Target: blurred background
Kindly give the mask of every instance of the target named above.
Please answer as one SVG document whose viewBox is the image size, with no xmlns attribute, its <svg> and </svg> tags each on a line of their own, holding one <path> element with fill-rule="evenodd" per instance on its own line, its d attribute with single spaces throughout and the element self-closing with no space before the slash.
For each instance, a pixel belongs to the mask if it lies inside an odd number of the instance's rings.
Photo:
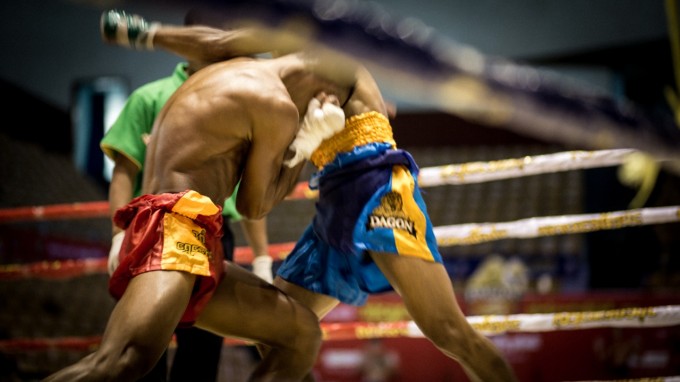
<svg viewBox="0 0 680 382">
<path fill-rule="evenodd" d="M 140 52 L 103 43 L 99 33 L 100 12 L 116 7 L 164 23 L 181 24 L 189 3 L 152 1 L 25 0 L 0 2 L 0 37 L 2 109 L 7 117 L 0 130 L 0 209 L 107 200 L 107 165 L 98 143 L 132 89 L 171 73 L 180 58 L 162 51 Z M 370 1 L 371 5 L 396 17 L 418 19 L 442 36 L 472 47 L 485 55 L 501 57 L 553 72 L 606 93 L 615 101 L 630 102 L 651 118 L 666 119 L 674 113 L 663 93 L 675 84 L 668 16 L 663 0 L 423 0 Z M 680 303 L 680 224 L 669 223 L 528 239 L 507 239 L 478 244 L 440 248 L 462 305 L 467 315 L 582 311 Z M 106 216 L 75 220 L 66 213 L 63 220 L 0 222 L 0 381 L 35 380 L 84 356 L 91 348 L 79 346 L 30 349 L 16 346 L 16 340 L 100 336 L 113 303 L 106 291 L 106 275 L 97 271 L 67 275 L 58 273 L 59 263 L 104 258 L 109 251 L 111 224 Z M 497 335 L 492 339 L 508 357 L 522 381 L 638 378 L 680 374 L 680 334 L 677 326 L 649 329 L 597 329 Z M 628 210 L 638 190 L 620 182 L 617 165 L 600 168 L 551 173 L 484 183 L 442 186 L 423 189 L 434 226 L 505 221 L 536 217 Z M 398 107 L 392 123 L 399 147 L 410 150 L 421 167 L 505 159 L 583 149 L 552 140 L 519 134 L 501 126 L 486 126 L 408 99 L 391 89 L 399 88 L 399 77 L 378 78 L 387 99 Z M 375 342 L 355 340 L 326 342 L 316 369 L 320 381 L 360 381 L 361 360 L 381 347 L 394 381 L 443 381 L 466 380 L 459 368 L 423 339 L 389 338 Z M 295 241 L 309 222 L 315 208 L 312 200 L 291 200 L 278 205 L 267 220 L 271 244 Z M 325 320 L 380 322 L 410 319 L 395 294 L 374 297 L 363 307 L 341 306 Z M 680 180 L 676 174 L 662 169 L 644 207 L 680 205 Z M 252 365 L 236 348 L 226 346 L 221 377 L 230 381 L 242 380 Z M 47 263 L 55 269 L 49 276 L 17 276 L 17 269 Z M 234 225 L 238 246 L 247 245 L 238 225 Z"/>
</svg>

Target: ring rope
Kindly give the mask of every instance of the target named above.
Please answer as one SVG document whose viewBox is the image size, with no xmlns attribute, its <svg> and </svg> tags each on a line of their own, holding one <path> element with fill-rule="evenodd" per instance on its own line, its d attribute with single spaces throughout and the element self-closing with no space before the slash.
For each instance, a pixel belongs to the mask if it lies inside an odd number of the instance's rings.
<svg viewBox="0 0 680 382">
<path fill-rule="evenodd" d="M 417 19 L 394 17 L 385 9 L 378 11 L 364 2 L 348 2 L 340 8 L 331 1 L 307 1 L 275 0 L 262 7 L 254 7 L 251 0 L 240 0 L 225 6 L 228 21 L 233 15 L 243 22 L 252 23 L 274 32 L 293 36 L 290 40 L 312 42 L 336 61 L 359 60 L 380 80 L 391 83 L 394 78 L 399 78 L 399 86 L 392 87 L 403 99 L 450 113 L 471 121 L 569 145 L 594 149 L 635 148 L 646 152 L 658 159 L 668 160 L 664 166 L 680 174 L 680 132 L 666 119 L 655 120 L 629 101 L 616 99 L 600 89 L 559 74 L 514 62 L 508 58 L 486 55 L 475 48 L 447 38 Z M 295 28 L 302 21 L 306 28 Z M 394 66 L 394 59 L 399 59 L 400 65 Z"/>
<path fill-rule="evenodd" d="M 597 150 L 593 151 L 575 150 L 563 152 L 490 161 L 479 161 L 421 168 L 418 177 L 418 185 L 423 188 L 445 185 L 457 185 L 479 183 L 541 174 L 583 169 L 606 167 L 622 164 L 632 155 L 639 151 L 631 149 L 613 149 L 609 150 Z M 308 182 L 300 182 L 288 196 L 286 200 L 303 199 L 314 199 L 318 197 L 318 192 L 309 189 Z"/>
<path fill-rule="evenodd" d="M 552 154 L 530 156 L 485 162 L 477 162 L 422 168 L 418 177 L 419 185 L 423 187 L 431 187 L 449 184 L 465 184 L 520 177 L 545 173 L 589 168 L 613 166 L 621 163 L 630 155 L 637 151 L 630 149 L 615 149 L 611 150 L 585 151 L 570 151 Z M 107 217 L 110 213 L 108 201 L 95 201 L 41 206 L 23 207 L 0 209 L 0 224 L 23 221 L 39 221 L 69 218 L 79 219 Z M 319 195 L 316 191 L 309 189 L 308 182 L 304 181 L 298 183 L 285 200 L 314 199 Z"/>
<path fill-rule="evenodd" d="M 442 247 L 475 244 L 509 238 L 530 238 L 617 229 L 627 227 L 676 222 L 680 220 L 680 206 L 670 206 L 666 207 L 653 207 L 630 210 L 589 214 L 534 217 L 507 222 L 493 223 L 473 223 L 434 227 L 434 232 L 438 245 Z"/>
<path fill-rule="evenodd" d="M 85 202 L 58 204 L 41 206 L 31 206 L 25 207 L 7 208 L 0 210 L 0 224 L 25 221 L 34 221 L 59 220 L 68 218 L 75 219 L 82 219 L 108 217 L 110 213 L 108 201 L 96 201 L 92 202 Z"/>
<path fill-rule="evenodd" d="M 631 210 L 589 214 L 536 217 L 507 222 L 489 223 L 471 223 L 433 227 L 438 246 L 443 247 L 470 245 L 505 239 L 521 238 L 519 239 L 617 229 L 627 227 L 668 223 L 680 221 L 680 206 L 670 206 L 666 207 L 653 207 Z M 42 261 L 37 263 L 0 265 L 0 280 L 12 280 L 28 278 L 38 278 L 57 279 L 97 273 L 107 272 L 106 259 L 80 259 L 76 260 Z M 268 248 L 269 255 L 275 260 L 282 260 L 294 249 L 295 241 L 285 243 L 271 244 Z M 234 252 L 234 262 L 241 264 L 251 264 L 254 254 L 249 246 L 238 246 Z"/>
<path fill-rule="evenodd" d="M 636 379 L 628 379 L 606 380 L 595 380 L 573 381 L 574 382 L 680 382 L 680 376 L 667 376 L 663 377 L 648 377 Z"/>
<path fill-rule="evenodd" d="M 77 259 L 46 261 L 41 261 L 23 264 L 10 264 L 0 265 L 0 281 L 27 279 L 44 279 L 57 280 L 66 279 L 94 274 L 100 274 L 108 272 L 107 267 L 107 258 L 86 258 L 84 259 Z M 270 244 L 268 248 L 269 255 L 275 260 L 281 260 L 287 256 L 292 250 L 295 244 L 293 241 L 288 243 Z M 247 265 L 251 263 L 254 257 L 251 246 L 240 246 L 235 248 L 234 253 L 234 262 L 240 265 Z"/>
<path fill-rule="evenodd" d="M 587 151 L 570 151 L 557 153 L 483 162 L 473 162 L 425 168 L 421 169 L 418 178 L 419 187 L 429 187 L 449 184 L 454 185 L 477 183 L 548 173 L 590 168 L 614 166 L 622 163 L 632 154 L 637 151 L 630 149 L 615 149 L 611 150 Z"/>
<path fill-rule="evenodd" d="M 487 336 L 498 335 L 513 332 L 542 332 L 568 330 L 578 330 L 607 327 L 634 328 L 666 327 L 680 325 L 680 305 L 668 305 L 651 307 L 635 307 L 606 310 L 578 312 L 565 312 L 537 314 L 487 315 L 468 316 L 467 319 L 474 328 Z M 324 341 L 334 341 L 360 339 L 389 338 L 426 338 L 413 321 L 395 321 L 393 322 L 357 322 L 321 323 Z M 55 349 L 91 349 L 99 344 L 101 337 L 97 336 L 88 337 L 71 337 L 0 340 L 0 352 Z M 227 344 L 244 343 L 243 341 L 225 338 Z"/>
<path fill-rule="evenodd" d="M 491 334 L 503 333 L 507 331 L 523 331 L 535 326 L 535 331 L 544 331 L 550 329 L 550 324 L 559 326 L 555 330 L 576 329 L 604 326 L 610 324 L 621 327 L 660 326 L 677 325 L 680 321 L 679 306 L 667 306 L 665 307 L 639 308 L 633 308 L 594 312 L 562 313 L 557 313 L 546 315 L 520 315 L 498 316 L 477 316 L 469 317 L 471 323 L 477 330 L 486 331 Z M 517 126 L 524 126 L 528 122 L 534 122 L 539 127 L 533 130 L 535 135 L 539 135 L 538 131 L 549 131 L 553 133 L 559 131 L 556 125 L 535 117 L 540 117 L 540 115 L 536 116 L 521 115 L 507 120 L 508 116 L 501 117 L 516 129 L 521 129 Z M 386 323 L 375 325 L 373 330 L 362 330 L 361 335 L 390 336 L 402 336 L 401 330 L 404 326 L 389 327 Z M 520 104 L 516 105 L 506 99 L 502 99 L 498 107 L 501 111 L 514 106 L 516 110 L 521 110 L 522 101 L 531 106 L 535 106 L 530 97 L 520 97 Z M 514 91 L 507 81 L 501 81 L 502 77 L 496 75 L 491 78 L 498 82 L 502 91 L 498 92 L 503 96 L 512 95 Z M 334 340 L 336 335 L 339 336 L 341 327 L 332 328 L 331 326 L 323 324 L 325 340 Z M 407 321 L 405 327 L 413 337 L 424 337 L 412 321 Z M 491 113 L 478 112 L 473 106 L 472 110 L 452 110 L 458 111 L 462 114 L 474 118 L 478 118 L 478 114 L 493 114 Z M 452 94 L 460 98 L 469 90 L 464 87 L 452 86 L 458 84 L 451 81 L 450 87 L 460 90 Z M 459 69 L 464 75 L 479 74 L 469 68 L 452 65 L 453 69 Z M 30 210 L 30 216 L 41 219 L 45 216 L 45 210 Z M 582 131 L 578 135 L 573 127 L 572 134 L 586 137 L 581 141 L 598 141 Z M 365 325 L 369 328 L 370 324 L 356 324 L 353 332 L 354 338 L 358 338 L 359 334 L 358 329 Z M 442 90 L 442 99 L 446 95 L 450 95 L 451 91 L 448 87 Z M 573 125 L 585 126 L 589 125 L 577 120 Z M 78 338 L 70 338 L 71 347 L 75 344 Z M 605 120 L 601 124 L 606 127 L 610 127 L 609 121 Z M 56 346 L 58 339 L 52 339 L 51 347 Z M 556 320 L 558 314 L 565 314 L 562 320 Z M 98 216 L 108 216 L 108 205 L 103 214 Z M 4 341 L 0 341 L 0 350 L 4 350 Z M 606 138 L 612 139 L 617 136 L 604 134 Z M 2 211 L 0 211 L 0 223 L 4 222 Z M 88 344 L 89 347 L 96 346 L 98 342 Z M 677 221 L 678 212 L 676 208 L 675 215 Z M 666 154 L 663 150 L 659 149 L 659 153 Z M 554 126 L 554 129 L 544 128 Z M 471 320 L 478 319 L 478 323 Z M 352 324 L 345 324 L 348 328 Z M 619 227 L 606 227 L 610 229 Z M 559 232 L 563 234 L 572 232 Z M 362 337 L 366 338 L 378 338 L 376 337 Z M 464 81 L 466 76 L 461 76 Z M 487 98 L 482 96 L 477 99 Z M 620 136 L 628 135 L 619 133 Z M 674 150 L 669 154 L 675 154 Z M 528 320 L 532 317 L 536 320 Z M 523 324 L 527 328 L 522 328 Z M 61 214 L 60 218 L 65 217 Z M 34 341 L 33 345 L 38 344 Z M 44 207 L 35 207 L 39 209 Z M 669 155 L 676 158 L 677 156 Z M 618 129 L 610 129 L 616 131 Z"/>
</svg>

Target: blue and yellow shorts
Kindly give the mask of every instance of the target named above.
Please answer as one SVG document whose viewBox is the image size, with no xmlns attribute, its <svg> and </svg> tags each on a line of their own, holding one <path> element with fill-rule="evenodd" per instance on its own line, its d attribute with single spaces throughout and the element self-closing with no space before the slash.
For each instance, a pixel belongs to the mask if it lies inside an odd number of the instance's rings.
<svg viewBox="0 0 680 382">
<path fill-rule="evenodd" d="M 368 255 L 368 251 L 420 258 L 426 261 L 442 262 L 427 212 L 416 179 L 418 169 L 411 155 L 406 151 L 395 149 L 393 142 L 386 139 L 367 143 L 336 153 L 335 160 L 325 164 L 309 183 L 318 186 L 319 196 L 313 221 L 279 269 L 277 274 L 284 279 L 312 291 L 332 296 L 347 304 L 362 305 L 370 294 L 393 290 L 388 281 Z M 371 115 L 372 124 L 376 122 L 375 116 Z"/>
</svg>

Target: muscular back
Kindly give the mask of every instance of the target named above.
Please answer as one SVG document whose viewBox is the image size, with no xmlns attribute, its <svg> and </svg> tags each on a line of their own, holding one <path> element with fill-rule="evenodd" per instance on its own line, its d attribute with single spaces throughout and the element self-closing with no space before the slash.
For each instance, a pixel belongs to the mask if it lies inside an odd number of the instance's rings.
<svg viewBox="0 0 680 382">
<path fill-rule="evenodd" d="M 242 180 L 237 202 L 238 211 L 248 217 L 256 218 L 265 214 L 290 191 L 297 181 L 302 165 L 290 169 L 282 164 L 289 154 L 288 148 L 299 128 L 300 115 L 304 114 L 308 101 L 320 91 L 337 93 L 342 90 L 312 75 L 306 68 L 305 62 L 295 55 L 274 59 L 239 59 L 213 64 L 195 73 L 169 99 L 156 121 L 147 152 L 145 176 L 143 186 L 143 193 L 177 192 L 191 189 L 209 197 L 219 206 L 232 193 L 238 181 Z"/>
</svg>

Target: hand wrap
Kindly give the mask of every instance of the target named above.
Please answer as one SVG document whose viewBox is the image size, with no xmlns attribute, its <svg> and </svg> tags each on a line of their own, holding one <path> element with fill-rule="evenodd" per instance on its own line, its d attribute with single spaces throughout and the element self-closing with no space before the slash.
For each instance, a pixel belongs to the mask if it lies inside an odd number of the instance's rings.
<svg viewBox="0 0 680 382">
<path fill-rule="evenodd" d="M 292 168 L 303 161 L 309 159 L 314 151 L 318 148 L 322 141 L 334 135 L 345 127 L 345 118 L 344 111 L 340 107 L 328 102 L 321 105 L 320 101 L 314 98 L 309 103 L 307 111 L 300 128 L 293 142 L 288 148 L 295 153 L 294 157 L 284 162 L 285 165 Z"/>
<path fill-rule="evenodd" d="M 264 255 L 260 256 L 256 256 L 252 263 L 253 273 L 264 280 L 270 283 L 274 282 L 273 281 L 272 268 L 272 258 L 268 255 Z"/>
</svg>

